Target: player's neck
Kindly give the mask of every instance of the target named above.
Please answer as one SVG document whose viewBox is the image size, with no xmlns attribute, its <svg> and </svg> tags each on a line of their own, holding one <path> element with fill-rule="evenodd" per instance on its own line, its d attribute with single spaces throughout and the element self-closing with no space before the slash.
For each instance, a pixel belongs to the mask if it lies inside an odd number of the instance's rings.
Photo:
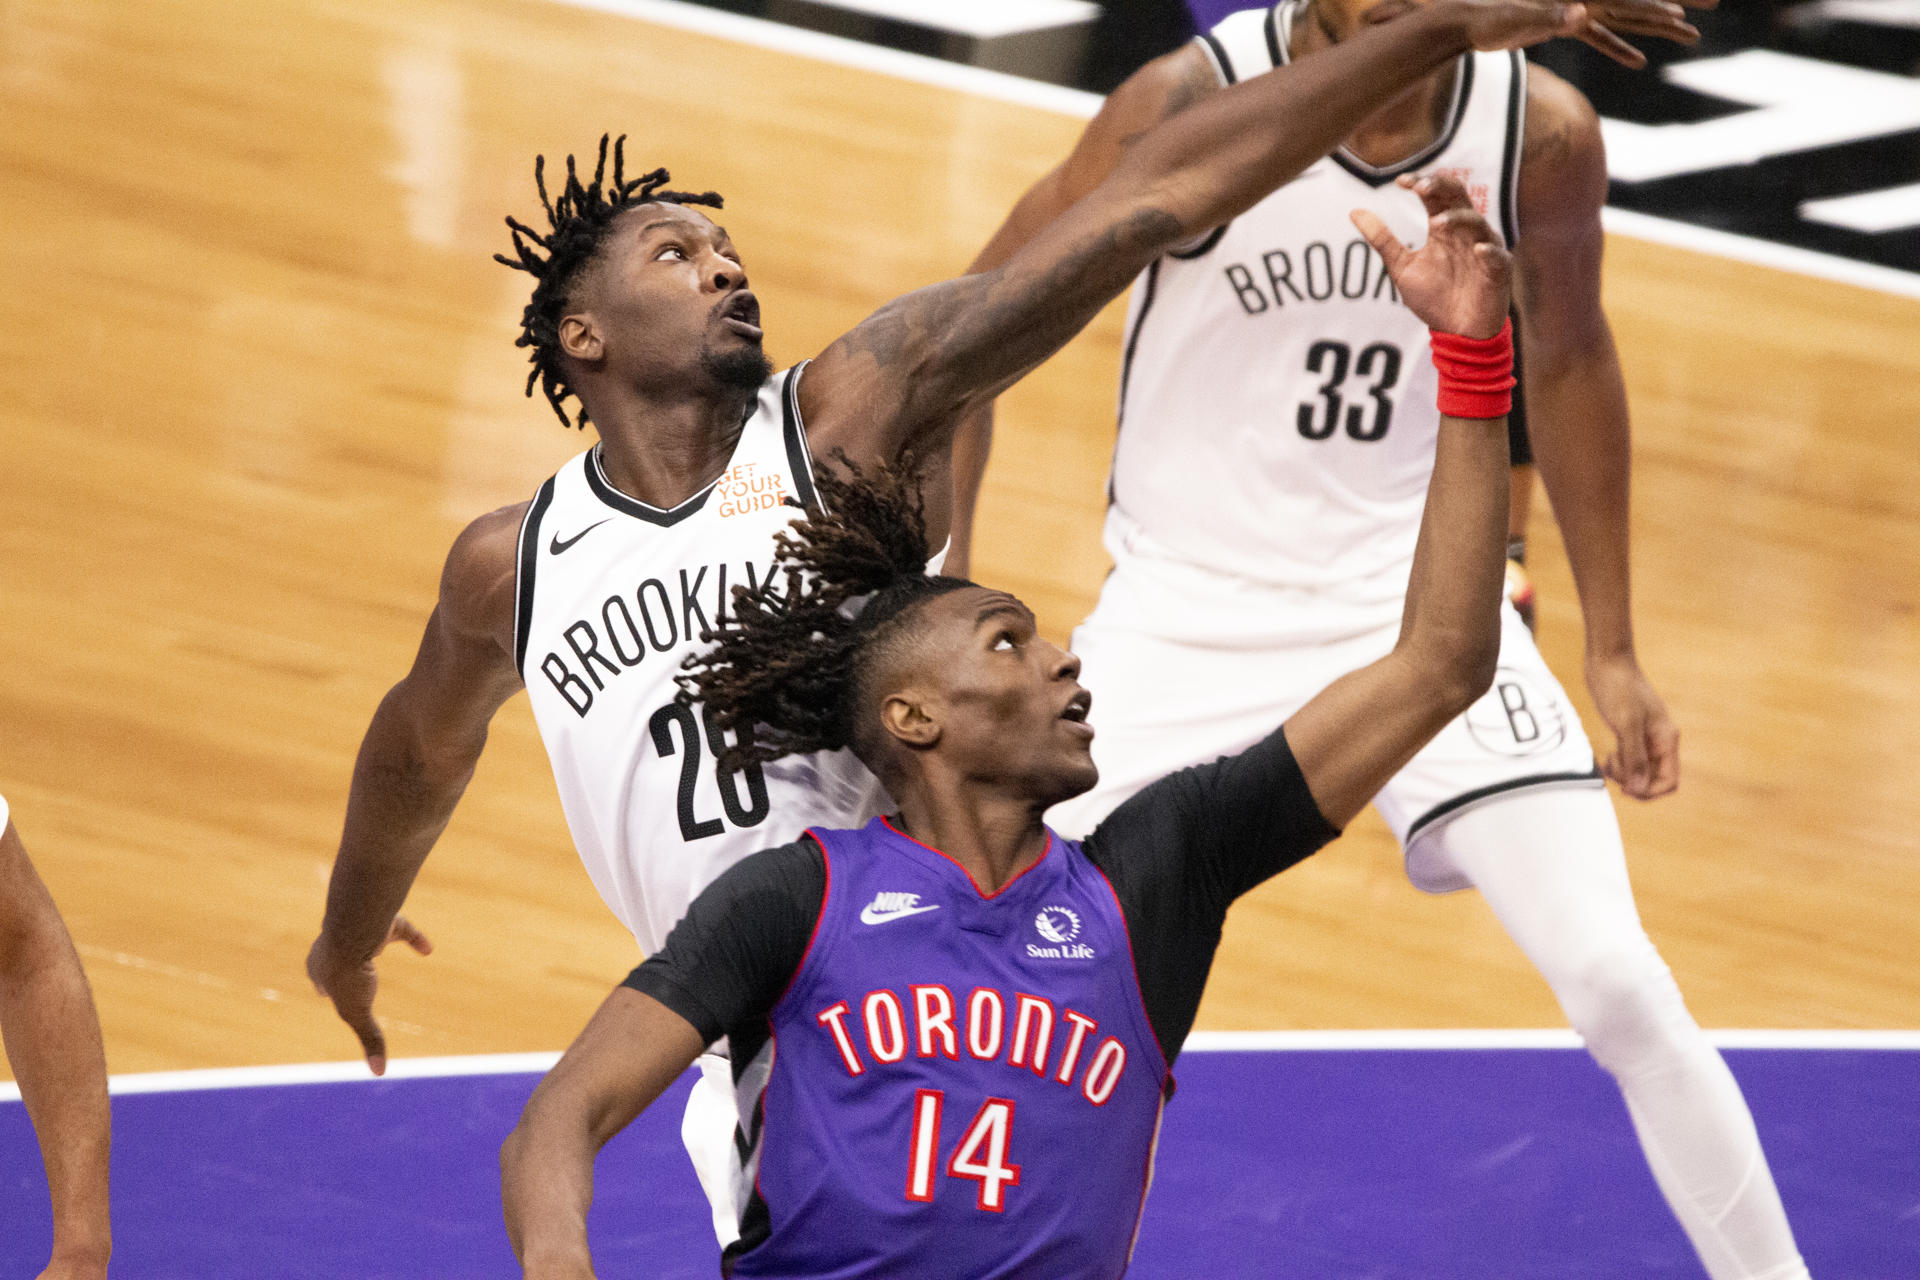
<svg viewBox="0 0 1920 1280">
<path fill-rule="evenodd" d="M 899 810 L 893 821 L 905 834 L 946 854 L 967 871 L 982 892 L 992 895 L 1044 856 L 1049 839 L 1041 819 L 1043 806 L 1028 798 L 1005 796 L 978 784 L 940 785 L 924 777 L 889 783 Z"/>
<path fill-rule="evenodd" d="M 1444 131 L 1460 62 L 1455 60 L 1418 82 L 1381 107 L 1343 142 L 1345 149 L 1369 165 L 1384 169 L 1405 161 L 1436 141 Z M 1292 24 L 1288 49 L 1289 58 L 1295 60 L 1329 48 L 1352 33 L 1339 28 L 1337 19 L 1313 2 L 1300 7 Z"/>
<path fill-rule="evenodd" d="M 617 393 L 596 395 L 589 413 L 601 439 L 601 463 L 609 482 L 626 495 L 662 509 L 677 506 L 719 478 L 733 455 L 753 403 L 751 396 L 657 398 L 623 387 Z"/>
</svg>

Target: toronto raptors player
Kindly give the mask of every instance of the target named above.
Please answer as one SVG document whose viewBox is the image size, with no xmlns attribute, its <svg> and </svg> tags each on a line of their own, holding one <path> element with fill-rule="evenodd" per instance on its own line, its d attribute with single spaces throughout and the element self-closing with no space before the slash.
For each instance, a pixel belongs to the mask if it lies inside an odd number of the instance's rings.
<svg viewBox="0 0 1920 1280">
<path fill-rule="evenodd" d="M 1135 287 L 1124 347 L 1118 437 L 1104 540 L 1117 565 L 1072 644 L 1101 703 L 1100 786 L 1049 815 L 1065 835 L 1082 834 L 1131 794 L 1172 769 L 1245 748 L 1335 678 L 1392 648 L 1434 452 L 1434 372 L 1419 321 L 1400 302 L 1378 256 L 1346 221 L 1356 204 L 1378 209 L 1400 237 L 1419 232 L 1419 204 L 1389 185 L 1403 173 L 1454 175 L 1514 248 L 1534 449 L 1568 547 L 1587 618 L 1588 684 L 1618 743 L 1603 769 L 1519 617 L 1508 610 L 1495 686 L 1384 787 L 1374 802 L 1402 844 L 1412 881 L 1433 893 L 1475 886 L 1545 978 L 1594 1056 L 1618 1080 L 1653 1173 L 1711 1276 L 1778 1279 L 1804 1273 L 1751 1117 L 1733 1077 L 1698 1029 L 1637 917 L 1605 775 L 1638 799 L 1665 795 L 1678 784 L 1677 732 L 1636 661 L 1629 612 L 1627 554 L 1628 430 L 1624 388 L 1600 297 L 1601 223 L 1607 176 L 1596 114 L 1575 89 L 1512 53 L 1466 53 L 1420 79 L 1292 183 L 1150 264 Z M 1275 66 L 1305 66 L 1422 14 L 1413 0 L 1290 0 L 1237 15 L 1141 71 L 1111 97 L 1070 158 L 1024 197 L 975 268 L 991 269 L 1125 159 L 1141 132 Z M 963 540 L 985 450 L 984 421 L 957 448 L 956 542 Z"/>
<path fill-rule="evenodd" d="M 571 833 L 593 882 L 645 951 L 655 951 L 694 895 L 747 852 L 792 840 L 807 824 L 856 825 L 874 810 L 876 784 L 844 754 L 731 771 L 718 764 L 726 743 L 701 708 L 675 704 L 672 678 L 682 659 L 728 626 L 731 589 L 764 581 L 778 535 L 812 499 L 815 460 L 842 453 L 855 464 L 892 461 L 909 450 L 931 460 L 932 540 L 945 539 L 948 452 L 958 418 L 1057 350 L 1151 261 L 1244 210 L 1321 157 L 1387 97 L 1470 48 L 1507 48 L 1565 34 L 1638 62 L 1604 23 L 1682 39 L 1690 29 L 1657 0 L 1568 5 L 1536 0 L 1442 0 L 1416 22 L 1370 34 L 1310 66 L 1256 77 L 1142 140 L 1104 183 L 996 270 L 923 288 L 885 306 L 809 362 L 772 374 L 741 251 L 697 206 L 718 207 L 718 196 L 667 192 L 664 171 L 627 179 L 619 149 L 584 181 L 571 165 L 542 233 L 515 222 L 513 265 L 536 277 L 519 344 L 531 348 L 533 374 L 564 421 L 595 424 L 600 442 L 565 466 L 528 501 L 479 518 L 455 541 L 413 670 L 383 699 L 360 749 L 321 932 L 308 957 L 309 974 L 356 1033 L 374 1071 L 385 1069 L 385 1042 L 372 1013 L 376 954 L 396 939 L 425 952 L 427 940 L 397 912 L 470 777 L 495 711 L 524 684 L 551 761 Z M 724 1237 L 736 1221 L 728 1175 L 733 1119 L 724 1070 L 709 1069 L 720 1085 L 696 1090 L 685 1131 Z"/>
<path fill-rule="evenodd" d="M 1008 594 L 924 571 L 913 480 L 894 471 L 860 486 L 823 474 L 823 503 L 780 549 L 805 590 L 775 601 L 741 599 L 734 628 L 690 664 L 685 686 L 724 725 L 756 724 L 759 738 L 730 755 L 760 759 L 848 746 L 886 782 L 898 811 L 859 830 L 809 829 L 805 839 L 744 858 L 697 898 L 663 947 L 629 976 L 537 1090 L 502 1152 L 502 1196 L 510 1235 L 531 1279 L 592 1274 L 586 1223 L 596 1151 L 720 1034 L 732 1044 L 748 1198 L 720 1271 L 736 1279 L 1113 1280 L 1127 1272 L 1177 1058 L 1196 1012 L 1230 901 L 1326 844 L 1415 751 L 1490 685 L 1498 652 L 1501 549 L 1506 520 L 1510 257 L 1457 182 L 1437 177 L 1416 184 L 1432 229 L 1420 251 L 1409 251 L 1364 212 L 1355 217 L 1426 324 L 1441 367 L 1434 476 L 1415 553 L 1424 590 L 1410 593 L 1394 651 L 1332 684 L 1247 751 L 1156 780 L 1077 842 L 1063 841 L 1042 824 L 1048 806 L 1093 786 L 1097 707 L 1077 682 L 1079 662 L 1037 634 L 1033 614 Z M 1260 1274 L 1295 1274 L 1279 1255 Z"/>
</svg>

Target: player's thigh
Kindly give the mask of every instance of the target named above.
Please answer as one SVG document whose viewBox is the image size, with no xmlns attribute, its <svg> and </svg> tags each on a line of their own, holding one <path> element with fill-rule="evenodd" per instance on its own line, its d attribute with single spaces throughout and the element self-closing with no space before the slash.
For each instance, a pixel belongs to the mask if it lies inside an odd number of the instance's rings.
<svg viewBox="0 0 1920 1280">
<path fill-rule="evenodd" d="M 1629 976 L 1654 959 L 1633 899 L 1619 826 L 1607 791 L 1589 787 L 1542 787 L 1511 792 L 1441 823 L 1417 842 L 1432 849 L 1434 859 L 1480 891 L 1504 929 L 1564 999 L 1573 987 L 1590 982 L 1598 970 Z"/>
<path fill-rule="evenodd" d="M 1406 851 L 1408 873 L 1416 886 L 1433 893 L 1469 887 L 1470 879 L 1449 861 L 1444 842 L 1432 838 L 1441 825 L 1463 813 L 1527 791 L 1555 788 L 1605 789 L 1589 741 L 1561 686 L 1543 661 L 1531 637 L 1510 606 L 1502 606 L 1502 649 L 1493 685 L 1466 713 L 1449 724 L 1380 792 L 1375 804 Z"/>
</svg>

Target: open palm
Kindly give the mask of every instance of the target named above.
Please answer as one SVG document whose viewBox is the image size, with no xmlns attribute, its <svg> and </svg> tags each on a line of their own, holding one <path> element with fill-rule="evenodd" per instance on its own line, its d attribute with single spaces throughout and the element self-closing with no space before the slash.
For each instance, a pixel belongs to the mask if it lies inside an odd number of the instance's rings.
<svg viewBox="0 0 1920 1280">
<path fill-rule="evenodd" d="M 1682 44 L 1696 44 L 1700 34 L 1686 19 L 1686 9 L 1714 9 L 1719 0 L 1589 0 L 1585 3 L 1550 3 L 1543 0 L 1458 0 L 1469 38 L 1476 47 L 1484 50 L 1526 47 L 1558 36 L 1578 39 L 1624 65 L 1636 69 L 1645 65 L 1645 56 L 1622 38 L 1621 33 L 1664 39 Z"/>
<path fill-rule="evenodd" d="M 1473 206 L 1462 183 L 1450 176 L 1415 178 L 1402 176 L 1399 183 L 1421 197 L 1429 216 L 1428 242 L 1416 251 L 1402 244 L 1373 212 L 1355 209 L 1351 219 L 1381 257 L 1405 304 L 1433 330 L 1485 339 L 1497 335 L 1507 318 L 1510 305 L 1512 271 L 1511 258 L 1499 236 Z"/>
</svg>

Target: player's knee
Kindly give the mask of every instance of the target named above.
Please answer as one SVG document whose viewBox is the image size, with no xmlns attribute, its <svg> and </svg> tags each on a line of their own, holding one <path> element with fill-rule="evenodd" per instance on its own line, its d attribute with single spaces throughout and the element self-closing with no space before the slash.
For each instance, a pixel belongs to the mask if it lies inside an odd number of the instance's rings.
<svg viewBox="0 0 1920 1280">
<path fill-rule="evenodd" d="M 1555 991 L 1572 1025 L 1598 1063 L 1616 1076 L 1644 1071 L 1684 1049 L 1699 1032 L 1686 1008 L 1668 967 L 1644 938 L 1638 943 L 1605 948 L 1585 958 L 1568 980 L 1556 985 Z"/>
</svg>

